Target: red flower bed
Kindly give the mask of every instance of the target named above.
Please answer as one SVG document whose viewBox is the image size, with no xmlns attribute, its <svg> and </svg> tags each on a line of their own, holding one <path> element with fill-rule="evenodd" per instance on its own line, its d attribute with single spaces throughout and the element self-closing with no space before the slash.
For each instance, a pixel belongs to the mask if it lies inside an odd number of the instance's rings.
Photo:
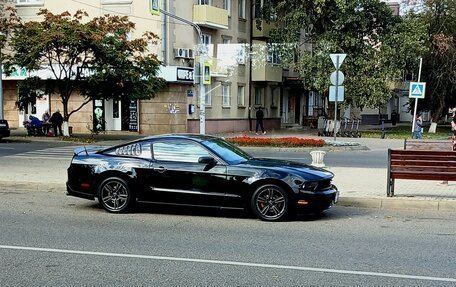
<svg viewBox="0 0 456 287">
<path fill-rule="evenodd" d="M 237 137 L 227 138 L 227 140 L 237 145 L 246 146 L 261 146 L 284 147 L 321 147 L 325 145 L 325 141 L 321 139 L 311 139 L 291 137 L 279 138 L 261 138 L 249 137 L 245 135 Z"/>
</svg>

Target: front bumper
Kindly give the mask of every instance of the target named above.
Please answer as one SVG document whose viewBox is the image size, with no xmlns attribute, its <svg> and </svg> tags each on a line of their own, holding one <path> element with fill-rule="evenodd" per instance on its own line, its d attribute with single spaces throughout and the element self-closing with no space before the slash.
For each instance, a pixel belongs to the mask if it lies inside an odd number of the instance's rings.
<svg viewBox="0 0 456 287">
<path fill-rule="evenodd" d="M 296 206 L 300 209 L 311 211 L 323 211 L 328 209 L 338 202 L 339 198 L 339 192 L 336 186 L 332 185 L 332 188 L 324 191 L 319 192 L 309 191 L 301 191 L 298 196 L 296 202 Z"/>
</svg>

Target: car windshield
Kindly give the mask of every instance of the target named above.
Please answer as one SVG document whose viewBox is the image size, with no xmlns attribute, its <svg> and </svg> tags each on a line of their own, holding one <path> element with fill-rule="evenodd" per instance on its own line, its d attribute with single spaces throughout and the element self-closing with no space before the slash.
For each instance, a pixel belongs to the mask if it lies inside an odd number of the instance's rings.
<svg viewBox="0 0 456 287">
<path fill-rule="evenodd" d="M 203 144 L 210 149 L 224 160 L 229 164 L 236 164 L 247 161 L 253 157 L 234 145 L 222 139 L 217 138 L 205 141 L 204 140 Z"/>
</svg>

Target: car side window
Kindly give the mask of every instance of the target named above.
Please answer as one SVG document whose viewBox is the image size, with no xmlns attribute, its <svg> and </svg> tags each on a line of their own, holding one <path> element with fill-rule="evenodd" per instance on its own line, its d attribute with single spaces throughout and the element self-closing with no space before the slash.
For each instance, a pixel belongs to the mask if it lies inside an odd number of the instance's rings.
<svg viewBox="0 0 456 287">
<path fill-rule="evenodd" d="M 153 153 L 153 158 L 156 160 L 165 161 L 182 162 L 193 163 L 197 163 L 199 158 L 203 156 L 211 156 L 207 150 L 195 143 L 187 141 L 174 141 L 165 141 L 157 142 L 153 143 L 152 147 Z"/>
</svg>

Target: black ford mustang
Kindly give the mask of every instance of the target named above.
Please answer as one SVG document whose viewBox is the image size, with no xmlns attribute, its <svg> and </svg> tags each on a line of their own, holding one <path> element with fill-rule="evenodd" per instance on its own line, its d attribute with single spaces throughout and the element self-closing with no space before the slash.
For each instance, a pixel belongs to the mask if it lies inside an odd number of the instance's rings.
<svg viewBox="0 0 456 287">
<path fill-rule="evenodd" d="M 99 150 L 87 148 L 76 149 L 68 171 L 67 194 L 92 200 L 97 198 L 103 208 L 110 212 L 122 212 L 131 208 L 135 202 L 145 202 L 197 206 L 209 206 L 225 208 L 248 208 L 262 220 L 273 221 L 281 220 L 296 211 L 321 212 L 331 207 L 338 199 L 338 192 L 335 186 L 331 183 L 333 176 L 331 172 L 300 163 L 267 159 L 254 158 L 230 143 L 220 138 L 201 135 L 182 134 L 180 135 L 166 135 L 149 137 L 121 145 Z"/>
</svg>

